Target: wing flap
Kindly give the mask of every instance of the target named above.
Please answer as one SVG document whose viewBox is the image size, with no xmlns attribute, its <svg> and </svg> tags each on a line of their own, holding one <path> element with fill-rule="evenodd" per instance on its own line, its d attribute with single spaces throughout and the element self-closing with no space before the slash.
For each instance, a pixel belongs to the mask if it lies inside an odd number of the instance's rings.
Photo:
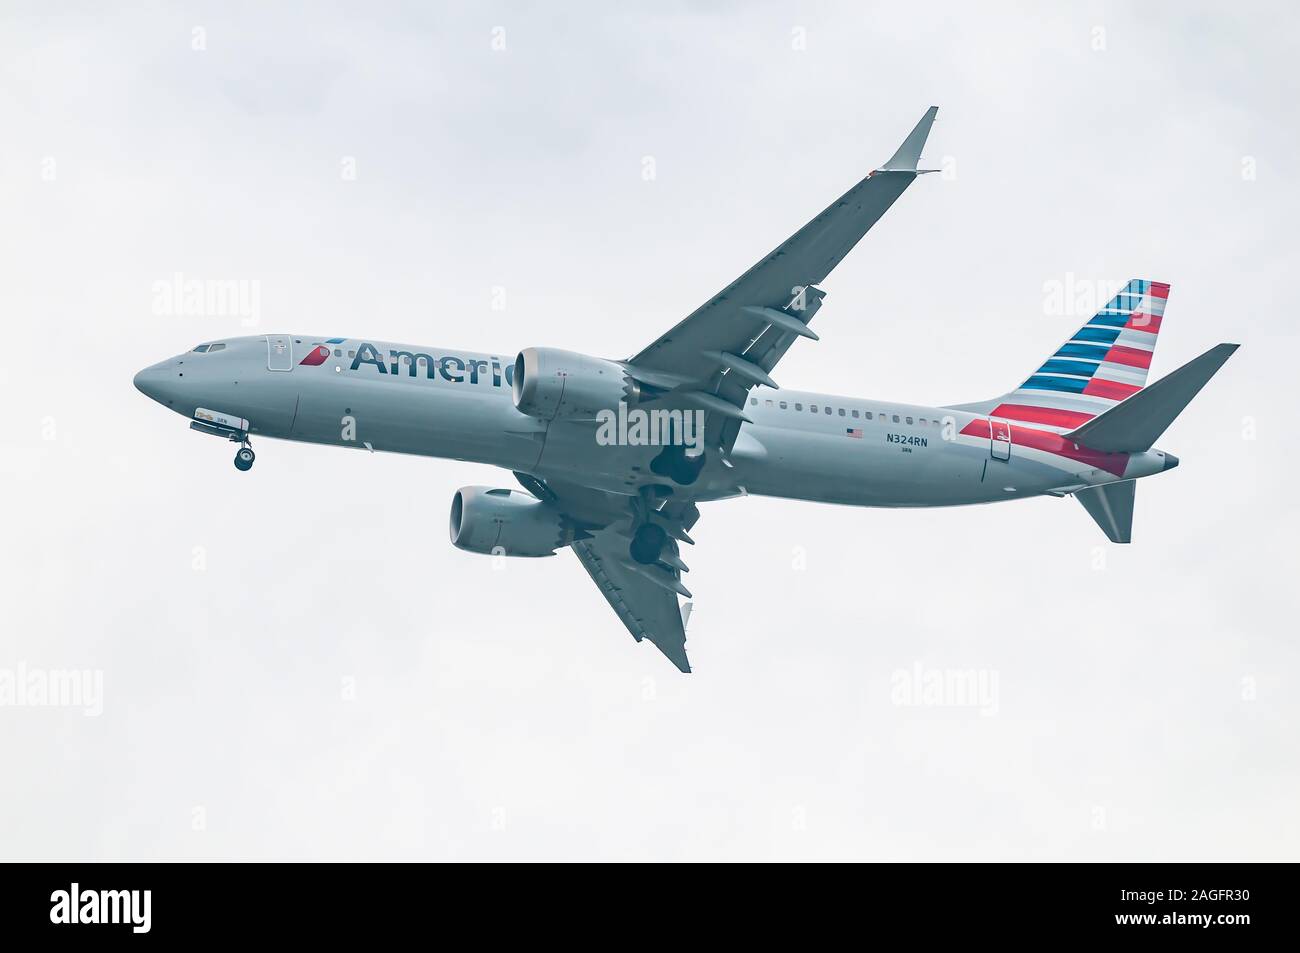
<svg viewBox="0 0 1300 953">
<path fill-rule="evenodd" d="M 638 642 L 644 639 L 650 641 L 684 674 L 691 671 L 685 649 L 685 631 L 677 594 L 634 571 L 623 562 L 627 559 L 627 538 L 607 528 L 596 534 L 592 539 L 576 542 L 572 547 L 582 564 L 630 633 Z"/>
</svg>

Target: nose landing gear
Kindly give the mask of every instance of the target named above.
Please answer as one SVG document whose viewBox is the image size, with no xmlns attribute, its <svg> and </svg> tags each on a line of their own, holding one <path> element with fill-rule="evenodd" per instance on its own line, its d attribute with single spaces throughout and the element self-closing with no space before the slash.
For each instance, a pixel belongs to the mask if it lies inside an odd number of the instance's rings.
<svg viewBox="0 0 1300 953">
<path fill-rule="evenodd" d="M 255 459 L 255 454 L 250 445 L 245 441 L 236 454 L 234 460 L 235 467 L 242 472 L 251 469 Z"/>
</svg>

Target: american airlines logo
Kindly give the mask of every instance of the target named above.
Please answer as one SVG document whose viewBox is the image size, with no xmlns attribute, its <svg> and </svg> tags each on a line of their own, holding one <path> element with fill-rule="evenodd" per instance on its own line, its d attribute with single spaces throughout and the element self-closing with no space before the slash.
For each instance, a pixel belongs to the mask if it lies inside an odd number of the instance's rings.
<svg viewBox="0 0 1300 953">
<path fill-rule="evenodd" d="M 83 890 L 77 882 L 73 882 L 68 890 L 56 890 L 51 895 L 50 923 L 57 925 L 130 925 L 134 934 L 149 933 L 151 926 L 151 890 Z"/>
<path fill-rule="evenodd" d="M 350 370 L 355 371 L 365 365 L 374 367 L 379 375 L 396 376 L 405 372 L 408 377 L 423 376 L 430 381 L 438 377 L 449 383 L 477 383 L 490 380 L 492 387 L 509 386 L 513 383 L 513 364 L 503 366 L 497 357 L 488 361 L 451 355 L 436 357 L 427 353 L 390 349 L 386 358 L 380 349 L 369 343 L 360 343 L 352 357 Z M 323 354 L 318 362 L 312 358 L 324 350 L 323 346 L 312 352 L 304 362 L 321 363 L 325 359 Z"/>
</svg>

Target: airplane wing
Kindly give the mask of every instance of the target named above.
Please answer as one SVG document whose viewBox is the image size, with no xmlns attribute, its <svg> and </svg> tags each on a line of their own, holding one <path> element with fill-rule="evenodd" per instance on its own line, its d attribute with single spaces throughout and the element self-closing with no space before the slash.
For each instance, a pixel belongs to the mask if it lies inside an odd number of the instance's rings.
<svg viewBox="0 0 1300 953">
<path fill-rule="evenodd" d="M 592 579 L 636 640 L 649 639 L 681 672 L 690 673 L 690 666 L 685 649 L 685 628 L 677 592 L 667 586 L 671 580 L 681 581 L 679 571 L 665 568 L 640 566 L 632 562 L 628 554 L 628 537 L 606 528 L 591 539 L 575 542 L 572 547 Z M 651 574 L 661 576 L 657 582 Z"/>
<path fill-rule="evenodd" d="M 817 338 L 807 327 L 825 294 L 817 287 L 918 176 L 927 170 L 918 170 L 919 158 L 938 109 L 930 107 L 887 164 L 875 170 L 713 298 L 624 364 L 630 374 L 649 386 L 663 390 L 663 405 L 704 408 L 707 411 L 706 443 L 729 450 L 744 419 L 742 410 L 749 390 L 756 383 L 776 387 L 769 373 L 797 337 Z"/>
<path fill-rule="evenodd" d="M 583 530 L 571 546 L 595 583 L 636 641 L 649 640 L 683 673 L 691 670 L 685 651 L 685 625 L 678 596 L 691 597 L 681 580 L 684 572 L 690 571 L 681 559 L 678 542 L 692 542 L 686 532 L 699 518 L 697 506 L 688 502 L 668 502 L 656 510 L 643 514 L 663 527 L 670 537 L 660 562 L 649 566 L 632 561 L 629 549 L 633 512 L 628 497 L 561 481 L 544 481 L 525 473 L 514 474 L 528 492 L 557 506 Z"/>
<path fill-rule="evenodd" d="M 724 461 L 739 431 L 748 390 L 756 384 L 776 387 L 769 373 L 797 337 L 817 338 L 807 327 L 825 294 L 817 287 L 922 171 L 917 163 L 938 109 L 931 106 L 893 156 L 731 284 L 622 366 L 646 387 L 651 400 L 663 406 L 704 409 L 706 416 L 705 445 L 722 449 Z M 682 672 L 691 671 L 685 650 L 685 624 L 678 596 L 691 597 L 681 580 L 687 570 L 678 543 L 691 543 L 687 533 L 700 514 L 690 499 L 665 500 L 626 496 L 516 473 L 528 491 L 557 505 L 581 530 L 571 547 L 636 641 L 649 640 Z M 655 522 L 669 537 L 661 559 L 650 566 L 634 561 L 629 552 L 632 528 L 639 520 Z"/>
</svg>

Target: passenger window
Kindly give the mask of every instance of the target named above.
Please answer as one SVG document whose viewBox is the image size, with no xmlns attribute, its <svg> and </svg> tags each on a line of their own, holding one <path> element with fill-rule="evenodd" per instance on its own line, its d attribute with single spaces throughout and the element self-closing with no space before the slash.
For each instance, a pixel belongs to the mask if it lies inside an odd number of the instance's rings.
<svg viewBox="0 0 1300 953">
<path fill-rule="evenodd" d="M 757 406 L 758 404 L 758 399 L 751 396 L 750 401 L 751 406 Z"/>
<path fill-rule="evenodd" d="M 802 411 L 803 407 L 802 403 L 795 403 L 795 410 L 798 411 Z"/>
<path fill-rule="evenodd" d="M 846 416 L 846 412 L 844 408 L 840 408 L 838 411 L 839 416 L 844 417 L 842 416 Z"/>
<path fill-rule="evenodd" d="M 905 419 L 906 424 L 911 425 L 913 424 L 913 419 L 911 416 L 907 416 Z"/>
<path fill-rule="evenodd" d="M 832 408 L 828 406 L 826 406 L 824 410 L 825 410 L 825 414 L 830 415 L 832 414 Z"/>
<path fill-rule="evenodd" d="M 859 412 L 857 409 L 853 409 L 855 410 L 852 410 L 852 417 L 855 418 L 859 418 Z"/>
<path fill-rule="evenodd" d="M 810 405 L 810 410 L 813 414 L 818 412 L 818 406 L 816 405 Z"/>
<path fill-rule="evenodd" d="M 768 408 L 772 407 L 774 402 L 770 399 L 766 399 L 765 404 Z"/>
<path fill-rule="evenodd" d="M 899 423 L 899 416 L 895 414 L 895 415 L 892 416 L 892 420 L 895 424 Z"/>
<path fill-rule="evenodd" d="M 342 355 L 342 348 L 335 348 L 333 353 L 335 358 L 340 358 Z"/>
<path fill-rule="evenodd" d="M 209 345 L 203 344 L 193 348 L 194 352 L 201 353 L 205 353 L 209 349 Z"/>
<path fill-rule="evenodd" d="M 351 358 L 355 358 L 356 354 L 356 352 L 353 348 L 348 351 L 348 357 Z"/>
<path fill-rule="evenodd" d="M 864 417 L 868 420 L 872 420 L 873 416 L 872 412 L 864 412 Z"/>
<path fill-rule="evenodd" d="M 788 408 L 787 402 L 782 400 L 779 404 L 780 409 L 784 410 Z"/>
<path fill-rule="evenodd" d="M 207 351 L 210 353 L 216 352 L 226 348 L 226 344 L 224 343 L 211 344 Z"/>
<path fill-rule="evenodd" d="M 927 425 L 927 419 L 925 418 L 919 418 L 919 423 L 922 427 Z"/>
</svg>

